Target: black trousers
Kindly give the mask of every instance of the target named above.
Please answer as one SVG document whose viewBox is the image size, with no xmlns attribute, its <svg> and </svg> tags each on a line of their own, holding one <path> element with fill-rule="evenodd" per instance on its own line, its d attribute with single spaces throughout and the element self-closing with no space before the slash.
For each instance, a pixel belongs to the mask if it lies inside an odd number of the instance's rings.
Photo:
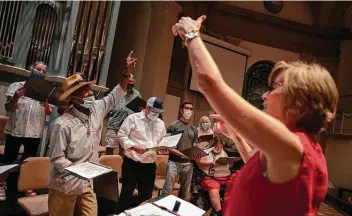
<svg viewBox="0 0 352 216">
<path fill-rule="evenodd" d="M 122 187 L 119 202 L 118 202 L 116 214 L 119 214 L 130 208 L 138 205 L 147 200 L 151 198 L 154 186 L 156 170 L 156 163 L 151 163 L 145 164 L 137 162 L 125 156 L 122 166 Z M 133 192 L 138 184 L 138 194 L 137 198 L 134 203 L 133 196 Z"/>
<path fill-rule="evenodd" d="M 35 157 L 37 154 L 38 148 L 40 144 L 41 139 L 39 138 L 33 138 L 17 137 L 6 134 L 6 141 L 5 145 L 4 154 L 2 158 L 2 163 L 12 163 L 16 161 L 19 153 L 20 146 L 23 144 L 24 148 L 24 151 L 21 158 L 21 162 L 25 160 L 26 158 L 31 157 Z M 8 199 L 16 199 L 17 189 L 17 185 L 19 173 L 17 172 L 10 172 L 7 179 L 7 195 Z"/>
</svg>

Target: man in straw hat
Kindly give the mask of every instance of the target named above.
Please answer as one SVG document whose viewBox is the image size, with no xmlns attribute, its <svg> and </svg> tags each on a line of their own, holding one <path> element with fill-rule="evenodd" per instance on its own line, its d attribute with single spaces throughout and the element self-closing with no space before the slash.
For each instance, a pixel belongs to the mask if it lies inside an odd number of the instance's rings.
<svg viewBox="0 0 352 216">
<path fill-rule="evenodd" d="M 98 153 L 97 149 L 101 138 L 100 127 L 107 113 L 122 100 L 125 95 L 128 79 L 124 79 L 112 90 L 110 94 L 100 100 L 95 100 L 90 86 L 95 82 L 83 82 L 81 75 L 76 74 L 67 78 L 62 87 L 63 93 L 58 100 L 70 102 L 71 107 L 51 124 L 50 149 L 49 153 L 51 162 L 51 175 L 49 187 L 49 198 L 48 203 L 50 215 L 66 216 L 73 215 L 76 206 L 77 215 L 97 215 L 97 205 L 96 196 L 89 181 L 81 179 L 71 175 L 67 175 L 64 169 L 70 166 L 88 161 L 98 163 Z M 124 75 L 129 75 L 134 64 L 135 60 L 130 54 L 127 60 L 127 71 Z"/>
</svg>

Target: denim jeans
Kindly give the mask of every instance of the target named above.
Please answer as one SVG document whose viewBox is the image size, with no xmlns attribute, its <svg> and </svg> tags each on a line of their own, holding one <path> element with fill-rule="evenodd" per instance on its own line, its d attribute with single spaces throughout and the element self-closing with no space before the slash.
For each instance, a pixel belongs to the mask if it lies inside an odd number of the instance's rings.
<svg viewBox="0 0 352 216">
<path fill-rule="evenodd" d="M 171 194 L 173 191 L 174 186 L 177 181 L 180 185 L 180 189 L 178 195 L 179 198 L 189 201 L 190 199 L 190 189 L 193 172 L 193 164 L 191 163 L 182 163 L 176 162 L 169 160 L 168 163 L 167 170 L 167 174 L 164 186 L 163 187 L 162 194 Z"/>
</svg>

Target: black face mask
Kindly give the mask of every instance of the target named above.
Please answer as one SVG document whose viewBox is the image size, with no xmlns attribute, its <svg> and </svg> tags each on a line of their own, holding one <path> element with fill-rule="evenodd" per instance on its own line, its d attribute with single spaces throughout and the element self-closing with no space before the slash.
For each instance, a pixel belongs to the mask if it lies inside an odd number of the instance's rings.
<svg viewBox="0 0 352 216">
<path fill-rule="evenodd" d="M 127 90 L 131 90 L 130 91 L 134 88 L 134 84 L 127 84 Z"/>
</svg>

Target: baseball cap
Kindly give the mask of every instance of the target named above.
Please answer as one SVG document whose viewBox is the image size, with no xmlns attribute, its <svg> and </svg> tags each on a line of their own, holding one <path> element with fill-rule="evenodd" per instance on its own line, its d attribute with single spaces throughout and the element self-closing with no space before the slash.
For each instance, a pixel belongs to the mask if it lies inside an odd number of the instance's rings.
<svg viewBox="0 0 352 216">
<path fill-rule="evenodd" d="M 161 113 L 165 112 L 163 110 L 163 102 L 160 98 L 156 97 L 151 97 L 147 102 L 147 106 L 151 107 L 151 111 L 155 112 L 156 113 Z"/>
</svg>

